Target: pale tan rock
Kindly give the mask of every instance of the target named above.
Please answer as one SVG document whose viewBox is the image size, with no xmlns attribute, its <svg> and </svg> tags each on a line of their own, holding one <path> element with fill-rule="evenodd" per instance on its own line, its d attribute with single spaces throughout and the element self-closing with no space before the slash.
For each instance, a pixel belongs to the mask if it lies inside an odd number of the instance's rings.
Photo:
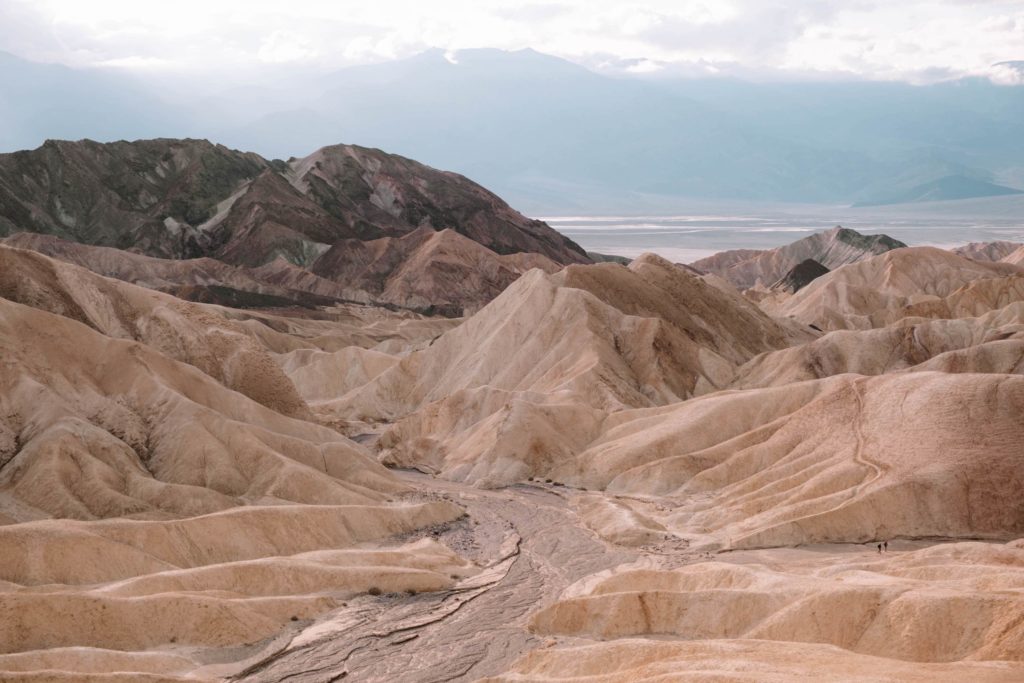
<svg viewBox="0 0 1024 683">
<path fill-rule="evenodd" d="M 1000 241 L 993 241 L 991 242 L 972 242 L 960 247 L 952 249 L 953 253 L 968 258 L 979 261 L 1001 261 L 1006 259 L 1010 254 L 1024 246 L 1020 242 Z"/>
<path fill-rule="evenodd" d="M 534 614 L 530 628 L 541 635 L 583 636 L 605 639 L 663 635 L 698 641 L 733 639 L 832 644 L 846 651 L 914 662 L 953 662 L 967 660 L 1020 662 L 1024 655 L 1024 626 L 1019 617 L 1024 606 L 1024 553 L 1010 546 L 959 542 L 918 551 L 878 554 L 867 548 L 859 554 L 839 555 L 828 563 L 796 563 L 784 569 L 724 561 L 694 564 L 672 571 L 626 570 Z"/>
<path fill-rule="evenodd" d="M 885 235 L 863 235 L 853 230 L 838 226 L 829 230 L 816 233 L 779 248 L 764 250 L 733 250 L 722 252 L 690 264 L 694 269 L 723 277 L 741 290 L 757 286 L 770 287 L 786 275 L 791 269 L 807 259 L 812 259 L 831 270 L 843 265 L 856 262 L 906 245 Z"/>
<path fill-rule="evenodd" d="M 711 392 L 732 382 L 737 366 L 762 351 L 787 345 L 794 336 L 747 300 L 709 285 L 696 275 L 649 254 L 633 261 L 628 268 L 615 264 L 569 267 L 552 276 L 537 270 L 529 272 L 485 308 L 423 350 L 409 355 L 362 387 L 333 402 L 332 409 L 340 418 L 370 422 L 395 421 L 379 442 L 386 462 L 407 466 L 421 465 L 444 472 L 445 476 L 490 486 L 502 485 L 541 473 L 586 445 L 606 413 L 633 407 L 660 405 Z"/>
<path fill-rule="evenodd" d="M 846 373 L 874 375 L 911 370 L 941 370 L 947 372 L 979 372 L 1013 374 L 1024 374 L 1024 301 L 1018 301 L 976 317 L 931 320 L 906 318 L 886 327 L 868 330 L 837 330 L 811 342 L 760 355 L 738 369 L 734 388 L 774 386 Z M 1000 281 L 984 280 L 976 284 Z"/>
<path fill-rule="evenodd" d="M 795 680 L 825 680 L 849 683 L 876 683 L 880 681 L 894 681 L 959 683 L 963 681 L 1010 683 L 1019 680 L 1024 671 L 1020 663 L 998 662 L 959 662 L 944 664 L 923 664 L 855 654 L 834 646 L 812 643 L 791 644 L 772 641 L 735 639 L 731 640 L 671 641 L 623 639 L 610 642 L 533 651 L 522 658 L 509 673 L 481 680 L 496 683 L 543 683 L 555 681 L 570 683 L 687 683 L 695 681 L 706 683 L 789 683 Z"/>
<path fill-rule="evenodd" d="M 839 268 L 817 279 L 794 295 L 777 300 L 761 302 L 762 307 L 773 315 L 793 318 L 805 324 L 812 324 L 823 330 L 876 328 L 896 322 L 905 317 L 941 318 L 976 316 L 1019 300 L 1024 293 L 1020 283 L 1021 270 L 1012 264 L 973 261 L 944 250 L 931 247 L 915 247 L 895 250 Z"/>
</svg>

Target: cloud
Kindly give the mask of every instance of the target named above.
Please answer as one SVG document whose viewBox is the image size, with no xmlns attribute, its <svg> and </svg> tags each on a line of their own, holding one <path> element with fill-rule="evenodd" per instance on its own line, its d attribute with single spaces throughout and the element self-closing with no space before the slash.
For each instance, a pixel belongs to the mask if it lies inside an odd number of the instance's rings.
<svg viewBox="0 0 1024 683">
<path fill-rule="evenodd" d="M 780 76 L 810 73 L 920 81 L 981 74 L 1002 82 L 1011 82 L 1016 72 L 991 65 L 1024 58 L 1024 0 L 908 0 L 898 3 L 875 0 L 603 0 L 503 0 L 365 1 L 309 0 L 283 7 L 278 0 L 176 0 L 172 4 L 129 0 L 5 0 L 0 5 L 0 48 L 36 61 L 56 61 L 75 66 L 116 65 L 126 68 L 166 67 L 198 72 L 258 69 L 261 65 L 292 64 L 329 69 L 357 63 L 404 57 L 432 46 L 451 51 L 471 47 L 532 48 L 586 64 L 622 62 L 624 71 L 647 73 L 773 73 Z"/>
<path fill-rule="evenodd" d="M 257 55 L 261 61 L 275 63 L 293 62 L 307 60 L 316 56 L 316 51 L 310 47 L 309 41 L 294 32 L 277 30 L 271 33 L 259 48 Z"/>
<path fill-rule="evenodd" d="M 990 80 L 997 84 L 1013 86 L 1024 85 L 1024 61 L 1012 61 L 994 64 L 991 68 L 989 75 Z"/>
</svg>

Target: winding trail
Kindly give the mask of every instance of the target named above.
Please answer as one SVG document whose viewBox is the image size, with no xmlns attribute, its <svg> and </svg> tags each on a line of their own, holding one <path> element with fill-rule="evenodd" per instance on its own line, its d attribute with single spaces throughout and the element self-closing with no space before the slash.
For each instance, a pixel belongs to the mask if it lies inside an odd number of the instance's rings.
<svg viewBox="0 0 1024 683">
<path fill-rule="evenodd" d="M 482 572 L 449 591 L 410 595 L 360 596 L 346 606 L 322 617 L 277 650 L 234 677 L 234 681 L 307 683 L 349 680 L 429 683 L 435 681 L 469 681 L 504 671 L 525 652 L 543 643 L 526 629 L 529 614 L 554 601 L 567 586 L 585 576 L 636 560 L 646 552 L 605 544 L 580 523 L 564 497 L 551 489 L 523 485 L 495 491 L 481 490 L 415 473 L 399 472 L 400 476 L 424 495 L 449 498 L 466 508 L 470 518 L 442 530 L 427 531 L 460 553 L 487 566 Z"/>
<path fill-rule="evenodd" d="M 862 389 L 862 380 L 855 380 L 850 384 L 857 406 L 857 414 L 853 421 L 853 427 L 856 443 L 853 458 L 856 463 L 871 471 L 872 475 L 855 488 L 850 498 L 855 499 L 860 495 L 862 491 L 883 476 L 884 472 L 879 465 L 865 457 L 864 453 L 866 444 L 866 439 L 864 435 L 862 425 L 865 411 L 865 407 Z"/>
</svg>

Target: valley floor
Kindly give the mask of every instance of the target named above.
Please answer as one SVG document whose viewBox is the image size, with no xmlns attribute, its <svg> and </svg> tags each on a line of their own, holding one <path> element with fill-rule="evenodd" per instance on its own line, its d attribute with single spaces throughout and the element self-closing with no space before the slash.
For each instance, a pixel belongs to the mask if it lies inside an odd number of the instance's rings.
<svg viewBox="0 0 1024 683">
<path fill-rule="evenodd" d="M 646 545 L 631 547 L 608 542 L 588 528 L 578 509 L 579 497 L 615 497 L 541 482 L 493 490 L 475 488 L 406 470 L 397 474 L 416 491 L 406 495 L 414 499 L 447 499 L 467 509 L 468 519 L 413 533 L 433 537 L 484 567 L 483 571 L 448 590 L 433 593 L 362 596 L 273 642 L 239 669 L 216 667 L 216 673 L 243 681 L 307 683 L 344 680 L 404 682 L 502 680 L 577 680 L 568 670 L 507 674 L 524 655 L 557 657 L 562 650 L 608 644 L 607 637 L 541 633 L 530 617 L 566 597 L 584 592 L 612 574 L 633 570 L 652 572 L 725 564 L 741 567 L 800 567 L 839 571 L 854 564 L 896 562 L 915 553 L 957 546 L 938 540 L 892 540 L 883 556 L 873 544 L 831 544 L 716 553 L 690 549 L 687 542 L 668 533 Z M 782 657 L 804 658 L 805 665 L 790 663 L 789 674 L 813 678 L 817 663 L 814 650 L 819 647 L 846 664 L 843 680 L 955 680 L 966 674 L 973 680 L 1013 680 L 1024 673 L 1022 665 L 1005 662 L 977 666 L 957 664 L 945 666 L 865 656 L 853 657 L 838 648 L 763 639 L 760 644 L 782 646 Z M 645 641 L 626 641 L 634 653 L 615 657 L 616 664 L 633 659 L 645 646 L 675 643 L 697 645 L 703 638 L 667 633 L 645 634 Z M 780 666 L 779 652 L 767 653 L 758 666 L 770 678 Z M 665 680 L 693 680 L 698 671 L 675 664 Z M 736 653 L 720 652 L 717 666 L 735 676 Z M 716 622 L 724 605 L 707 607 L 699 618 Z M 610 678 L 582 676 L 578 680 L 631 680 L 631 674 L 609 672 Z M 636 590 L 647 588 L 638 580 Z M 713 640 L 719 646 L 730 641 Z M 967 563 L 960 569 L 971 572 Z"/>
</svg>

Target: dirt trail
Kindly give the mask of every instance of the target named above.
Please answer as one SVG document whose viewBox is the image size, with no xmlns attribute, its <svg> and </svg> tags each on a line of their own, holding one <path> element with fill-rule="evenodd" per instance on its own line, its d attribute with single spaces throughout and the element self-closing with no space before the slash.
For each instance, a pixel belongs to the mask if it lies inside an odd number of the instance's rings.
<svg viewBox="0 0 1024 683">
<path fill-rule="evenodd" d="M 418 488 L 422 495 L 448 497 L 466 508 L 469 518 L 444 530 L 428 531 L 463 555 L 489 566 L 479 575 L 446 592 L 409 595 L 361 596 L 305 629 L 276 652 L 237 675 L 234 680 L 259 682 L 324 683 L 331 681 L 384 681 L 395 682 L 470 681 L 506 670 L 519 656 L 542 643 L 526 630 L 528 614 L 555 600 L 565 587 L 587 575 L 638 559 L 644 552 L 605 544 L 579 522 L 565 497 L 553 489 L 522 485 L 495 491 L 480 490 L 414 473 L 400 473 L 401 477 Z"/>
</svg>

